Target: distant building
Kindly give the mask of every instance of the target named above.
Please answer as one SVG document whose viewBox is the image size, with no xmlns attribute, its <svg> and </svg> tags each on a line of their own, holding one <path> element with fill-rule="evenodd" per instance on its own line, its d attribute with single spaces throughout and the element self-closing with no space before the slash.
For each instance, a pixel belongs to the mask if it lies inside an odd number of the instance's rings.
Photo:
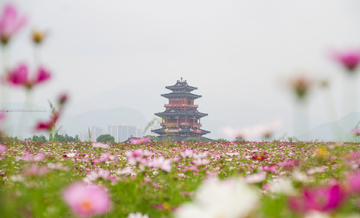
<svg viewBox="0 0 360 218">
<path fill-rule="evenodd" d="M 117 124 L 113 125 L 109 125 L 108 128 L 108 134 L 109 134 L 114 137 L 116 143 L 117 142 L 122 142 L 126 141 L 129 137 L 140 137 L 142 136 L 140 128 L 132 125 L 120 124 Z"/>
<path fill-rule="evenodd" d="M 88 141 L 89 140 L 88 135 L 88 131 L 80 131 L 78 135 L 79 135 L 79 140 L 83 142 L 86 141 Z"/>
<path fill-rule="evenodd" d="M 90 128 L 91 136 L 91 140 L 94 142 L 96 142 L 96 140 L 99 136 L 103 134 L 103 129 L 101 127 L 93 126 L 91 127 Z"/>
</svg>

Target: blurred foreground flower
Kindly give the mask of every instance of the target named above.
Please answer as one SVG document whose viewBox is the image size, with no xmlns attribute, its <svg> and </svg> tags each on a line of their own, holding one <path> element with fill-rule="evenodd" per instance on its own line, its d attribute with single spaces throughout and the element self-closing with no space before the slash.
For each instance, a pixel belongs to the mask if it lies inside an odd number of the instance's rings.
<svg viewBox="0 0 360 218">
<path fill-rule="evenodd" d="M 237 179 L 228 179 L 221 181 L 214 179 L 208 179 L 197 189 L 193 203 L 186 203 L 179 207 L 175 212 L 175 218 L 216 218 L 220 217 L 225 218 L 236 218 L 247 217 L 258 206 L 259 200 L 255 191 L 253 190 L 246 184 Z"/>
<path fill-rule="evenodd" d="M 348 72 L 353 73 L 357 68 L 360 62 L 360 49 L 352 49 L 354 50 L 350 50 L 342 52 L 335 51 L 331 53 L 331 58 L 335 61 L 343 65 Z"/>
<path fill-rule="evenodd" d="M 27 18 L 24 16 L 19 16 L 17 9 L 12 5 L 11 4 L 7 4 L 4 8 L 1 15 L 0 16 L 0 40 L 2 44 L 3 45 L 7 45 L 12 36 L 27 22 Z"/>
<path fill-rule="evenodd" d="M 360 136 L 360 129 L 352 129 L 352 133 L 357 136 Z"/>
<path fill-rule="evenodd" d="M 346 198 L 346 194 L 345 193 L 338 184 L 325 187 L 320 187 L 311 189 L 307 189 L 303 190 L 302 195 L 298 197 L 293 197 L 289 199 L 289 204 L 291 209 L 295 211 L 303 213 L 307 213 L 311 211 L 315 211 L 328 212 L 335 210 L 343 203 Z"/>
<path fill-rule="evenodd" d="M 40 131 L 42 130 L 51 131 L 53 130 L 57 121 L 59 117 L 59 113 L 55 113 L 57 114 L 51 116 L 49 121 L 44 121 L 46 122 L 42 121 L 38 122 L 35 127 L 35 130 Z"/>
<path fill-rule="evenodd" d="M 42 83 L 50 79 L 51 75 L 48 71 L 41 67 L 37 70 L 36 75 L 34 78 L 30 79 L 28 77 L 28 67 L 24 64 L 19 64 L 18 67 L 8 73 L 7 77 L 7 81 L 11 84 L 15 86 L 22 86 L 28 89 L 30 89 L 35 85 Z"/>
<path fill-rule="evenodd" d="M 111 201 L 109 196 L 107 192 L 101 188 L 97 186 L 89 186 L 84 183 L 80 182 L 76 182 L 67 187 L 63 192 L 63 198 L 68 205 L 78 216 L 83 217 L 88 217 L 103 214 L 111 210 Z"/>
<path fill-rule="evenodd" d="M 142 215 L 142 213 L 138 212 L 136 213 L 130 213 L 127 218 L 148 218 L 150 217 L 146 214 Z"/>
</svg>

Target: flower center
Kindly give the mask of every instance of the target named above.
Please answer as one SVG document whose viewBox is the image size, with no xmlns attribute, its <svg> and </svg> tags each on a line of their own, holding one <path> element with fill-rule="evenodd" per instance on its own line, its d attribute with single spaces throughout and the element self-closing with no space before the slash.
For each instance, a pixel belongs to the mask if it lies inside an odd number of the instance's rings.
<svg viewBox="0 0 360 218">
<path fill-rule="evenodd" d="M 87 200 L 83 200 L 80 205 L 82 209 L 83 209 L 87 211 L 91 209 L 91 202 Z"/>
</svg>

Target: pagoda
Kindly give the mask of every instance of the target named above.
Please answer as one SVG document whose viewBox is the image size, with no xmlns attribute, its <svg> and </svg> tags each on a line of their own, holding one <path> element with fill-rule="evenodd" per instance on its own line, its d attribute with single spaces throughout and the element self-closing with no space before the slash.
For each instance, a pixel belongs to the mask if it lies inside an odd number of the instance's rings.
<svg viewBox="0 0 360 218">
<path fill-rule="evenodd" d="M 168 99 L 169 99 L 169 103 L 164 105 L 166 111 L 154 114 L 162 118 L 161 128 L 152 130 L 152 132 L 159 134 L 159 139 L 161 140 L 165 137 L 169 138 L 174 141 L 182 141 L 190 137 L 199 137 L 211 132 L 201 129 L 202 125 L 200 122 L 200 118 L 207 116 L 209 114 L 202 113 L 197 110 L 198 106 L 194 104 L 194 100 L 201 97 L 201 95 L 197 95 L 190 92 L 197 89 L 197 87 L 192 87 L 187 84 L 186 80 L 182 81 L 182 77 L 180 81 L 179 79 L 174 86 L 167 86 L 165 87 L 173 92 L 165 94 L 160 95 Z"/>
</svg>

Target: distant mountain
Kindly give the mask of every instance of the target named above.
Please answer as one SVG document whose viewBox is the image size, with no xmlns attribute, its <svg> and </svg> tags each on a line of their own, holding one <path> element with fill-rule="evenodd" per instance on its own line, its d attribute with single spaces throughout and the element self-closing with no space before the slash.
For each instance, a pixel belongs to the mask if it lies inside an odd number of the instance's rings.
<svg viewBox="0 0 360 218">
<path fill-rule="evenodd" d="M 97 126 L 101 127 L 107 131 L 108 125 L 117 124 L 123 124 L 134 125 L 140 127 L 143 131 L 146 126 L 148 122 L 146 120 L 143 114 L 136 110 L 131 108 L 121 107 L 114 108 L 105 110 L 92 110 L 73 116 L 65 116 L 59 123 L 62 127 L 62 128 L 66 129 L 68 135 L 74 136 L 83 130 L 86 131 L 89 127 L 93 126 Z"/>
<path fill-rule="evenodd" d="M 300 140 L 314 140 L 316 139 L 322 141 L 336 141 L 341 139 L 343 141 L 354 141 L 354 137 L 353 136 L 352 131 L 360 121 L 360 113 L 358 112 L 352 112 L 339 120 L 335 122 L 331 122 L 325 123 L 316 127 L 297 138 Z"/>
<path fill-rule="evenodd" d="M 163 106 L 166 101 L 167 100 L 159 95 L 171 91 L 166 89 L 165 88 L 165 84 L 155 80 L 151 81 L 138 81 L 130 83 L 124 83 L 119 86 L 109 90 L 104 91 L 86 100 L 70 105 L 68 105 L 67 110 L 68 115 L 75 115 L 91 110 L 103 110 L 111 108 L 121 107 L 125 107 L 132 108 L 141 112 L 146 118 L 146 119 L 150 120 L 154 117 L 154 113 L 163 111 L 164 110 Z"/>
</svg>

